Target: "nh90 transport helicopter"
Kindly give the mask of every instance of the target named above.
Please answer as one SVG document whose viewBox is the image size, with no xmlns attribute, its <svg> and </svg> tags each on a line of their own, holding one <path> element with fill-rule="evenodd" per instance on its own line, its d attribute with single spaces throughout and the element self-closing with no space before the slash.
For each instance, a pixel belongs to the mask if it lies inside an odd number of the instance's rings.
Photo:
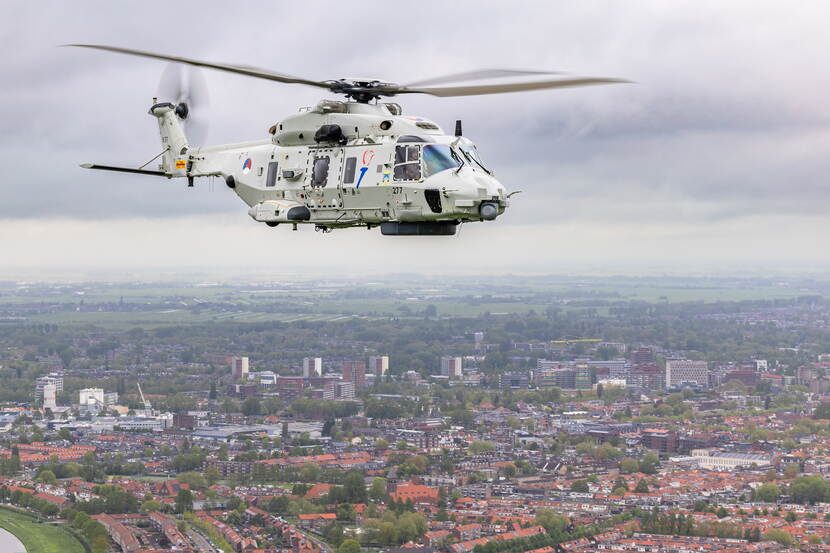
<svg viewBox="0 0 830 553">
<path fill-rule="evenodd" d="M 407 94 L 426 94 L 441 97 L 465 96 L 626 82 L 620 79 L 586 77 L 444 87 L 432 85 L 496 78 L 554 74 L 550 72 L 491 69 L 450 75 L 403 85 L 368 79 L 311 80 L 246 66 L 222 64 L 117 47 L 78 44 L 72 45 L 174 62 L 161 81 L 168 84 L 167 98 L 154 99 L 149 113 L 158 119 L 163 150 L 158 171 L 88 164 L 81 167 L 185 178 L 191 187 L 196 177 L 221 177 L 250 208 L 248 213 L 254 220 L 270 226 L 308 224 L 326 232 L 336 228 L 380 226 L 383 235 L 454 235 L 459 223 L 495 220 L 509 205 L 510 194 L 481 159 L 473 142 L 462 135 L 461 122 L 457 120 L 454 135 L 448 135 L 435 123 L 423 117 L 405 115 L 399 104 L 379 100 Z M 284 83 L 303 84 L 345 96 L 346 101 L 322 100 L 313 108 L 305 108 L 270 127 L 271 138 L 236 144 L 196 147 L 185 132 L 188 127 L 205 129 L 199 120 L 199 101 L 205 96 L 199 75 L 192 72 L 189 87 L 185 87 L 180 64 L 213 69 Z"/>
</svg>

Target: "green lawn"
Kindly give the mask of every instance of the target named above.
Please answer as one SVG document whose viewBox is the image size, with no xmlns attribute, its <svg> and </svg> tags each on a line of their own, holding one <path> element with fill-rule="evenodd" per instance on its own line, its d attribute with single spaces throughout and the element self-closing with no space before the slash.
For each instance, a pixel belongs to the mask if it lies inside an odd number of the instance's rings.
<svg viewBox="0 0 830 553">
<path fill-rule="evenodd" d="M 2 507 L 0 511 L 0 526 L 16 536 L 24 545 L 28 553 L 86 553 L 81 543 L 58 525 L 43 523 L 37 523 L 34 518 Z"/>
</svg>

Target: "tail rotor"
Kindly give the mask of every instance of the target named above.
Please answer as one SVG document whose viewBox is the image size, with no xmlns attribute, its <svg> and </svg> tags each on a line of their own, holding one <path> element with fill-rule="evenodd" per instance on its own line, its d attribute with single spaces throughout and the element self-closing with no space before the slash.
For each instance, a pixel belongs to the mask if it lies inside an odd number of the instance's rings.
<svg viewBox="0 0 830 553">
<path fill-rule="evenodd" d="M 208 123 L 207 114 L 209 107 L 209 98 L 206 81 L 202 72 L 198 67 L 192 66 L 185 67 L 179 63 L 171 63 L 165 68 L 159 83 L 157 96 L 160 101 L 168 101 L 176 105 L 175 113 L 182 121 L 190 145 L 204 146 L 208 133 Z"/>
</svg>

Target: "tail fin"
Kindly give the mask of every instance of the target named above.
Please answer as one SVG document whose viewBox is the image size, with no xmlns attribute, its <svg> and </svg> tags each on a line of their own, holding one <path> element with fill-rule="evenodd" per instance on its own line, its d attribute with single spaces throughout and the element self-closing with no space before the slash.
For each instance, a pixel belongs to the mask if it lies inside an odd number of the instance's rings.
<svg viewBox="0 0 830 553">
<path fill-rule="evenodd" d="M 187 110 L 186 104 L 181 104 L 177 106 L 168 102 L 154 104 L 148 112 L 158 119 L 160 133 L 162 145 L 165 149 L 162 158 L 162 170 L 167 177 L 187 177 L 189 166 L 189 144 L 182 125 L 182 120 L 188 115 L 179 113 L 179 110 Z"/>
</svg>

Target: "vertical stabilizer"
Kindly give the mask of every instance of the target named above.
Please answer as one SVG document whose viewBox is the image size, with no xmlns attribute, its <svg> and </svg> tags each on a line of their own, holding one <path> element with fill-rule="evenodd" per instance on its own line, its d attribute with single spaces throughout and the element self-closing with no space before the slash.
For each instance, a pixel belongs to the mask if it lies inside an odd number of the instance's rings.
<svg viewBox="0 0 830 553">
<path fill-rule="evenodd" d="M 149 113 L 158 119 L 161 140 L 164 151 L 162 158 L 162 171 L 169 177 L 183 177 L 187 175 L 188 169 L 188 157 L 189 144 L 182 125 L 182 120 L 187 116 L 185 104 L 174 105 L 168 102 L 154 104 L 150 109 Z"/>
</svg>

